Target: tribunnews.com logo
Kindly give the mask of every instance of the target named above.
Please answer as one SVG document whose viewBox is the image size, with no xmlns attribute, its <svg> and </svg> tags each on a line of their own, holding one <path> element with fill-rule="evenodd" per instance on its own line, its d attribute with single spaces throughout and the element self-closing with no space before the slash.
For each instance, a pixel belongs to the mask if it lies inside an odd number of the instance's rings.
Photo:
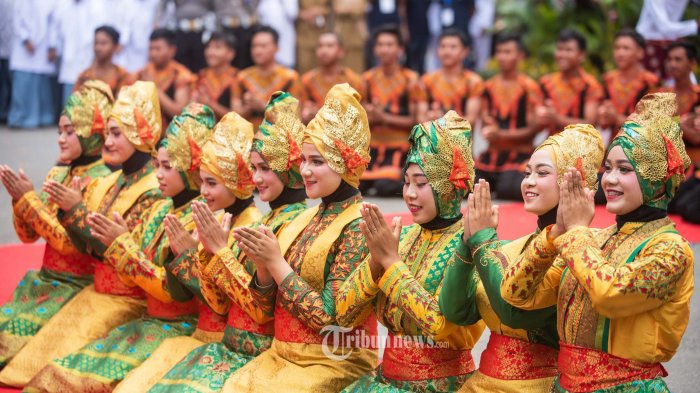
<svg viewBox="0 0 700 393">
<path fill-rule="evenodd" d="M 351 355 L 354 348 L 375 348 L 379 349 L 390 348 L 449 348 L 449 343 L 444 341 L 435 341 L 429 338 L 421 336 L 391 336 L 369 335 L 362 329 L 352 330 L 354 329 L 333 325 L 329 325 L 324 327 L 320 332 L 323 337 L 322 346 L 322 350 L 325 356 L 332 360 L 339 361 L 345 360 Z"/>
</svg>

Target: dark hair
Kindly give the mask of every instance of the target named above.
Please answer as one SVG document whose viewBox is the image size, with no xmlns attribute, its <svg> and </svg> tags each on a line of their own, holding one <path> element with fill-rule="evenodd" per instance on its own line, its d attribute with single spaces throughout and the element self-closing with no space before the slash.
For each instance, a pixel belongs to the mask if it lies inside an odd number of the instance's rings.
<svg viewBox="0 0 700 393">
<path fill-rule="evenodd" d="M 587 51 L 587 42 L 585 37 L 579 32 L 575 30 L 569 29 L 563 29 L 560 33 L 557 39 L 557 43 L 567 42 L 572 40 L 576 42 L 579 50 L 583 51 Z"/>
<path fill-rule="evenodd" d="M 374 30 L 372 36 L 373 40 L 376 44 L 377 39 L 380 35 L 385 34 L 391 35 L 395 37 L 400 47 L 404 47 L 404 42 L 399 26 L 396 24 L 385 24 L 379 26 Z"/>
<path fill-rule="evenodd" d="M 676 41 L 669 44 L 667 48 L 667 53 L 674 49 L 681 48 L 685 51 L 687 58 L 692 61 L 697 61 L 697 49 L 694 45 L 687 41 L 680 41 Z"/>
<path fill-rule="evenodd" d="M 149 41 L 163 40 L 167 42 L 171 46 L 176 46 L 175 32 L 169 29 L 163 28 L 158 28 L 153 31 L 149 37 Z"/>
<path fill-rule="evenodd" d="M 330 36 L 334 37 L 340 47 L 342 48 L 344 47 L 344 43 L 342 38 L 338 33 L 331 31 L 326 31 L 328 32 L 324 32 L 319 35 L 319 39 L 323 36 Z"/>
<path fill-rule="evenodd" d="M 118 45 L 119 43 L 120 38 L 120 34 L 114 27 L 106 25 L 102 25 L 102 26 L 97 27 L 94 32 L 95 35 L 100 32 L 105 34 L 110 38 L 114 45 Z"/>
<path fill-rule="evenodd" d="M 260 25 L 254 29 L 251 35 L 251 40 L 257 35 L 262 33 L 266 33 L 271 35 L 275 44 L 279 44 L 279 33 L 273 28 L 269 26 L 265 25 Z"/>
<path fill-rule="evenodd" d="M 520 35 L 513 32 L 502 32 L 497 35 L 495 42 L 495 47 L 504 44 L 511 42 L 515 43 L 518 50 L 525 53 L 526 49 L 523 43 Z"/>
<path fill-rule="evenodd" d="M 615 40 L 622 37 L 627 37 L 632 39 L 636 44 L 640 48 L 645 48 L 646 44 L 645 38 L 634 29 L 630 28 L 624 28 L 617 32 L 615 36 Z"/>
<path fill-rule="evenodd" d="M 222 32 L 213 32 L 207 41 L 205 46 L 207 46 L 211 43 L 215 41 L 221 42 L 226 45 L 229 49 L 236 50 L 236 46 L 237 42 L 235 36 L 231 34 L 229 34 Z"/>
<path fill-rule="evenodd" d="M 459 29 L 454 27 L 450 27 L 443 30 L 440 34 L 438 38 L 438 43 L 442 41 L 443 38 L 450 37 L 454 37 L 458 38 L 462 45 L 467 48 L 471 47 L 470 39 L 463 31 Z"/>
</svg>

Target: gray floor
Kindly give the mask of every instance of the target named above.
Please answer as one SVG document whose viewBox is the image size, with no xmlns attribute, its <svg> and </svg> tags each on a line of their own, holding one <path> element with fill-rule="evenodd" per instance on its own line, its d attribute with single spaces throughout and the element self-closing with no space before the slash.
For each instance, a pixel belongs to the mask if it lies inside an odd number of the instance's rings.
<svg viewBox="0 0 700 393">
<path fill-rule="evenodd" d="M 53 128 L 20 131 L 10 130 L 0 125 L 0 164 L 8 164 L 14 169 L 23 168 L 36 186 L 40 187 L 44 176 L 57 157 L 56 138 L 57 129 Z M 667 379 L 669 386 L 673 392 L 691 393 L 700 391 L 697 385 L 698 377 L 698 366 L 700 362 L 700 307 L 695 297 L 691 303 L 691 320 L 679 351 L 671 361 L 665 365 L 670 375 Z M 10 198 L 0 185 L 0 244 L 12 243 L 18 241 L 12 227 L 11 219 Z M 368 198 L 371 202 L 378 203 L 383 211 L 387 213 L 405 211 L 405 207 L 400 199 L 384 199 Z M 473 353 L 476 362 L 485 347 L 488 337 L 488 331 L 483 335 Z M 700 244 L 694 244 L 693 249 L 696 256 L 700 253 Z M 700 274 L 696 269 L 695 274 L 696 278 L 700 278 Z"/>
</svg>

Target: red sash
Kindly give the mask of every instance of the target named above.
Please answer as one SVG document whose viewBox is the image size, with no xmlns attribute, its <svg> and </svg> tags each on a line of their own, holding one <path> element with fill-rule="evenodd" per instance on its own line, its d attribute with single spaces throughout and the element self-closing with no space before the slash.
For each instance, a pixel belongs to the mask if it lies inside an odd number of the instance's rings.
<svg viewBox="0 0 700 393">
<path fill-rule="evenodd" d="M 388 378 L 399 381 L 412 381 L 450 377 L 468 374 L 474 371 L 475 367 L 470 350 L 458 350 L 446 348 L 428 347 L 416 347 L 412 340 L 402 340 L 400 336 L 389 334 L 382 364 L 382 375 Z M 401 345 L 395 345 L 396 341 L 401 341 Z"/>
<path fill-rule="evenodd" d="M 213 332 L 218 333 L 224 331 L 226 326 L 226 317 L 215 313 L 215 312 L 205 304 L 200 302 L 199 311 L 199 317 L 197 325 L 197 329 L 207 332 Z"/>
<path fill-rule="evenodd" d="M 167 303 L 160 301 L 154 297 L 147 294 L 147 312 L 149 316 L 162 319 L 175 319 L 181 316 L 191 314 L 196 314 L 198 305 L 196 299 L 193 299 L 187 302 L 180 302 L 174 301 Z"/>
<path fill-rule="evenodd" d="M 257 323 L 244 311 L 234 302 L 233 302 L 229 311 L 228 316 L 227 325 L 237 329 L 262 335 L 271 336 L 274 334 L 274 320 L 261 325 Z"/>
<path fill-rule="evenodd" d="M 48 270 L 56 272 L 67 273 L 77 276 L 88 276 L 94 274 L 95 266 L 100 262 L 88 255 L 76 253 L 77 254 L 63 255 L 59 254 L 54 248 L 47 244 L 43 256 L 42 267 Z"/>
<path fill-rule="evenodd" d="M 625 359 L 597 350 L 560 343 L 560 349 L 558 363 L 560 374 L 559 385 L 570 392 L 588 392 L 611 387 L 632 381 L 653 379 L 660 376 L 664 377 L 668 375 L 666 371 L 660 363 L 647 363 Z"/>
<path fill-rule="evenodd" d="M 275 339 L 285 342 L 316 344 L 324 344 L 324 338 L 326 338 L 326 333 L 321 333 L 307 326 L 303 322 L 292 316 L 289 312 L 278 305 L 275 309 L 275 317 L 274 321 L 275 333 Z M 376 348 L 377 338 L 377 327 L 376 316 L 372 315 L 367 317 L 362 326 L 342 333 L 342 337 L 357 337 L 366 339 L 359 342 L 351 341 L 352 347 L 359 348 Z M 328 345 L 334 345 L 334 342 L 326 340 Z M 328 332 L 330 338 L 335 336 L 332 332 Z M 350 342 L 346 339 L 345 342 Z"/>
<path fill-rule="evenodd" d="M 520 339 L 514 338 L 491 332 L 490 338 L 486 348 L 481 357 L 479 371 L 485 375 L 500 380 L 526 380 L 557 376 L 557 362 L 558 350 L 544 345 L 531 343 Z"/>
<path fill-rule="evenodd" d="M 138 298 L 145 298 L 145 293 L 141 288 L 137 286 L 132 287 L 125 284 L 121 281 L 115 268 L 110 265 L 102 263 L 97 263 L 95 267 L 94 282 L 96 292 L 101 293 L 119 296 L 126 296 Z"/>
</svg>

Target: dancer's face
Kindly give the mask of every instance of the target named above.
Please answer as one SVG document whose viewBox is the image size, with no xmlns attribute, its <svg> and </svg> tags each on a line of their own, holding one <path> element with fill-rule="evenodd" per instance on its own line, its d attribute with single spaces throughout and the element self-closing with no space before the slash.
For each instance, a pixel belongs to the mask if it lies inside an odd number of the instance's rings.
<svg viewBox="0 0 700 393">
<path fill-rule="evenodd" d="M 281 194 L 284 188 L 284 184 L 283 183 L 258 152 L 251 152 L 251 162 L 253 173 L 253 180 L 259 193 L 261 201 L 270 202 L 276 200 Z"/>
<path fill-rule="evenodd" d="M 136 150 L 135 148 L 121 131 L 118 123 L 113 119 L 108 120 L 108 128 L 105 137 L 105 143 L 102 152 L 102 157 L 107 164 L 114 165 L 121 165 L 126 161 L 134 154 Z"/>
<path fill-rule="evenodd" d="M 155 162 L 156 172 L 156 176 L 158 180 L 161 193 L 164 197 L 174 197 L 185 189 L 185 184 L 178 170 L 174 169 L 171 165 L 169 155 L 166 148 L 162 147 L 158 149 L 158 150 Z"/>
<path fill-rule="evenodd" d="M 413 221 L 418 224 L 424 224 L 429 222 L 436 218 L 438 214 L 436 203 L 432 188 L 429 183 L 427 178 L 419 166 L 415 164 L 410 164 L 407 169 L 404 175 L 403 198 L 405 203 L 413 217 Z"/>
<path fill-rule="evenodd" d="M 521 191 L 524 201 L 524 209 L 528 212 L 539 216 L 548 212 L 557 206 L 559 201 L 559 186 L 557 182 L 557 171 L 549 148 L 543 148 L 534 152 L 525 168 L 525 175 L 521 183 Z"/>
<path fill-rule="evenodd" d="M 605 161 L 605 171 L 602 177 L 601 183 L 607 200 L 606 209 L 610 212 L 617 215 L 622 215 L 631 212 L 639 207 L 643 204 L 643 194 L 637 176 L 631 163 L 620 146 L 614 146 L 609 152 Z"/>
<path fill-rule="evenodd" d="M 64 163 L 69 163 L 80 157 L 82 153 L 82 148 L 78 136 L 72 123 L 68 117 L 62 114 L 59 119 L 59 126 L 58 143 L 60 152 L 59 155 L 59 160 Z"/>
<path fill-rule="evenodd" d="M 200 168 L 200 176 L 201 180 L 200 193 L 205 199 L 207 204 L 211 211 L 215 211 L 223 209 L 232 205 L 236 202 L 236 197 L 225 185 L 222 179 Z"/>
<path fill-rule="evenodd" d="M 302 156 L 301 173 L 306 189 L 307 196 L 312 199 L 322 198 L 330 195 L 337 190 L 341 183 L 341 176 L 331 169 L 327 162 L 313 144 L 309 143 L 303 143 L 302 148 Z"/>
</svg>

